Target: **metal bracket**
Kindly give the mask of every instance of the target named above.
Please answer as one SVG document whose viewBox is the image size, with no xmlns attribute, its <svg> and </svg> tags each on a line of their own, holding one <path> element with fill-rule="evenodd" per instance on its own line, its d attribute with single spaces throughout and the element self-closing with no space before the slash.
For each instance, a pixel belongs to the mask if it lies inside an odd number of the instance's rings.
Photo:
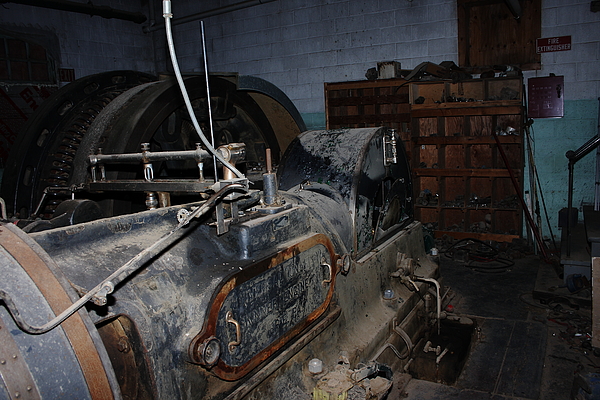
<svg viewBox="0 0 600 400">
<path fill-rule="evenodd" d="M 392 129 L 383 135 L 383 155 L 384 165 L 387 166 L 397 163 L 397 135 L 396 130 Z"/>
</svg>

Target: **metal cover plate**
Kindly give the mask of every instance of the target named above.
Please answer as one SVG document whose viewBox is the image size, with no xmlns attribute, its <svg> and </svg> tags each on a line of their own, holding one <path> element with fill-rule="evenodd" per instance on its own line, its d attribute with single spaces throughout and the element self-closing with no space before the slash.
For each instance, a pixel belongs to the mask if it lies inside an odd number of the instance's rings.
<svg viewBox="0 0 600 400">
<path fill-rule="evenodd" d="M 305 328 L 323 314 L 330 302 L 335 284 L 336 266 L 337 256 L 329 239 L 324 235 L 319 234 L 310 237 L 292 246 L 237 273 L 226 281 L 215 295 L 205 329 L 193 340 L 190 353 L 194 359 L 195 350 L 204 340 L 215 336 L 221 344 L 221 358 L 212 370 L 220 378 L 228 380 L 239 379 L 295 337 Z"/>
</svg>

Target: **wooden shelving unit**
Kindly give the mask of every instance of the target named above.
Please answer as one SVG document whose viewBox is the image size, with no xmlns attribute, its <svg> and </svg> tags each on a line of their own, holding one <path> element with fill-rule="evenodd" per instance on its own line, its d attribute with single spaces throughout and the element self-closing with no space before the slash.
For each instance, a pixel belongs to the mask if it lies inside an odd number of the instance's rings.
<svg viewBox="0 0 600 400">
<path fill-rule="evenodd" d="M 406 150 L 410 152 L 410 133 L 409 128 L 411 121 L 411 108 L 409 100 L 409 82 L 403 79 L 396 78 L 371 81 L 360 81 L 325 83 L 324 88 L 325 93 L 326 123 L 327 129 L 374 127 L 385 126 L 396 130 L 405 144 Z"/>
<path fill-rule="evenodd" d="M 386 126 L 397 130 L 403 141 L 412 165 L 416 220 L 434 225 L 437 237 L 446 234 L 458 239 L 472 237 L 484 240 L 509 241 L 520 236 L 522 231 L 522 210 L 508 171 L 500 155 L 492 133 L 498 129 L 505 132 L 511 127 L 516 134 L 498 136 L 508 158 L 510 165 L 521 186 L 523 173 L 523 135 L 522 78 L 498 78 L 493 79 L 479 79 L 456 83 L 449 81 L 409 82 L 403 79 L 325 83 L 326 120 L 328 129 Z"/>
<path fill-rule="evenodd" d="M 500 132 L 499 140 L 509 160 L 509 164 L 522 187 L 523 163 L 523 140 L 522 136 L 523 114 L 520 90 L 517 98 L 510 100 L 484 100 L 491 97 L 489 87 L 520 89 L 518 83 L 513 79 L 505 82 L 508 86 L 489 81 L 468 82 L 469 94 L 479 93 L 483 99 L 468 97 L 475 100 L 445 103 L 426 102 L 412 105 L 412 159 L 415 194 L 415 218 L 426 224 L 431 223 L 434 227 L 436 236 L 448 235 L 458 239 L 469 237 L 485 240 L 508 241 L 521 236 L 522 228 L 522 211 L 509 172 L 501 158 L 492 132 Z M 414 83 L 411 87 L 411 100 L 432 92 L 441 100 L 450 95 L 448 90 L 454 86 L 448 82 L 434 83 Z"/>
</svg>

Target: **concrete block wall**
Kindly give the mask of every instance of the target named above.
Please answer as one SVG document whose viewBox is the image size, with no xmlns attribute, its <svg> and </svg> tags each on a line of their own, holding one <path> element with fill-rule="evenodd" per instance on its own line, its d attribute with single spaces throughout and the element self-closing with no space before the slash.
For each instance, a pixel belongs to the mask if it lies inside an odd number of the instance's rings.
<svg viewBox="0 0 600 400">
<path fill-rule="evenodd" d="M 30 28 L 56 36 L 58 40 L 58 67 L 74 69 L 76 78 L 110 70 L 129 69 L 156 74 L 152 35 L 143 33 L 141 24 L 115 19 L 110 19 L 71 12 L 59 11 L 45 8 L 7 3 L 2 5 L 0 16 L 0 26 L 4 32 L 9 34 L 14 31 L 25 32 Z M 140 12 L 139 2 L 120 0 L 102 1 L 102 4 L 116 9 L 134 12 Z"/>
<path fill-rule="evenodd" d="M 309 129 L 323 128 L 325 123 L 323 82 L 363 80 L 365 72 L 379 61 L 399 61 L 404 69 L 411 69 L 423 61 L 439 62 L 449 60 L 458 62 L 456 0 L 272 0 L 256 6 L 205 18 L 209 68 L 213 72 L 236 72 L 261 77 L 278 86 L 290 97 L 304 118 Z M 556 230 L 558 210 L 566 205 L 566 150 L 576 148 L 597 133 L 597 99 L 600 95 L 600 13 L 591 13 L 589 0 L 542 0 L 542 37 L 572 35 L 572 51 L 542 54 L 542 70 L 525 72 L 525 78 L 555 74 L 565 76 L 565 117 L 557 120 L 536 120 L 534 124 L 537 167 L 547 198 L 556 196 L 549 208 L 551 223 Z M 0 15 L 0 26 L 5 29 L 15 26 L 45 30 L 58 37 L 60 67 L 75 69 L 76 77 L 121 68 L 157 73 L 171 69 L 166 52 L 163 28 L 151 33 L 143 33 L 141 26 L 130 22 L 6 3 Z M 184 72 L 203 72 L 200 24 L 196 21 L 174 26 L 175 41 L 180 64 Z M 593 200 L 593 191 L 588 186 L 594 179 L 593 154 L 577 165 L 575 205 Z M 216 7 L 234 4 L 240 0 L 204 2 L 178 0 L 172 3 L 175 19 Z M 140 11 L 140 3 L 126 0 L 103 0 L 102 5 L 132 11 Z M 156 0 L 154 9 L 158 27 L 162 25 L 161 1 Z"/>
<path fill-rule="evenodd" d="M 457 61 L 457 14 L 455 0 L 362 0 L 288 0 L 272 2 L 205 19 L 209 66 L 209 71 L 232 71 L 260 77 L 276 85 L 289 96 L 312 128 L 325 127 L 323 83 L 365 79 L 365 72 L 379 61 L 400 61 L 403 68 L 411 69 L 423 61 L 441 62 L 447 60 Z M 184 49 L 196 46 L 199 40 L 199 23 L 194 22 L 176 26 L 175 42 L 180 54 L 180 63 L 183 69 L 191 71 L 201 67 L 202 59 Z M 173 14 L 178 15 L 177 4 L 173 2 Z"/>
<path fill-rule="evenodd" d="M 323 128 L 325 124 L 323 83 L 364 79 L 364 73 L 379 61 L 393 60 L 401 62 L 403 68 L 411 69 L 423 61 L 439 62 L 449 60 L 457 62 L 457 13 L 455 0 L 383 0 L 376 1 L 342 0 L 287 0 L 273 2 L 206 19 L 210 69 L 214 71 L 234 71 L 261 77 L 280 87 L 293 101 L 303 116 L 309 128 Z M 558 234 L 558 211 L 566 205 L 567 170 L 565 152 L 578 147 L 597 133 L 598 109 L 596 100 L 600 95 L 600 13 L 591 13 L 589 0 L 542 0 L 542 37 L 572 35 L 572 51 L 542 54 L 542 70 L 525 72 L 525 79 L 552 73 L 565 76 L 565 117 L 557 120 L 538 120 L 534 123 L 535 157 L 543 191 L 548 199 L 548 212 L 554 235 Z M 593 201 L 594 155 L 588 155 L 576 168 L 574 204 Z M 182 48 L 191 45 L 198 38 L 197 25 L 186 34 L 176 36 Z M 199 66 L 197 57 L 181 64 L 190 68 Z M 544 220 L 544 235 L 550 234 Z"/>
<path fill-rule="evenodd" d="M 542 70 L 525 72 L 525 78 L 547 76 L 551 73 L 564 76 L 564 117 L 555 119 L 534 119 L 533 129 L 535 144 L 534 149 L 535 159 L 542 190 L 545 196 L 550 222 L 549 227 L 542 214 L 544 236 L 548 236 L 551 227 L 555 236 L 559 237 L 558 222 L 558 211 L 567 206 L 568 177 L 566 151 L 578 148 L 598 133 L 598 115 L 600 91 L 600 12 L 590 12 L 590 0 L 542 0 L 542 38 L 571 35 L 572 41 L 572 50 L 550 53 L 541 54 Z M 574 172 L 574 187 L 573 206 L 580 208 L 581 204 L 594 202 L 596 154 L 592 152 L 576 164 Z"/>
</svg>

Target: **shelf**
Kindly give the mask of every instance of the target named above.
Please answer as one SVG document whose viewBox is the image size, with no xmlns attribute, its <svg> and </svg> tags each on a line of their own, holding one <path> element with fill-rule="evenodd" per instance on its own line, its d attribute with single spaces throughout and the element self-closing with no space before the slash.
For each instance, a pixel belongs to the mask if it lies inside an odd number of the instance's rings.
<svg viewBox="0 0 600 400">
<path fill-rule="evenodd" d="M 523 97 L 523 86 L 522 79 L 518 77 L 513 77 L 509 78 L 475 79 L 457 82 L 447 81 L 432 81 L 410 82 L 410 103 L 417 108 L 430 106 L 437 107 L 454 107 L 454 104 L 484 103 L 513 101 L 520 102 Z"/>
<path fill-rule="evenodd" d="M 509 114 L 520 114 L 523 108 L 520 101 L 502 101 L 498 102 L 494 101 L 492 102 L 458 103 L 446 103 L 430 105 L 412 105 L 411 110 L 413 117 L 449 116 L 455 116 L 474 115 L 485 116 Z"/>
<path fill-rule="evenodd" d="M 458 231 L 444 231 L 438 230 L 433 233 L 436 238 L 440 238 L 445 235 L 450 236 L 458 240 L 471 238 L 485 241 L 489 240 L 499 242 L 512 242 L 512 240 L 520 238 L 520 235 L 499 234 L 489 233 L 481 233 Z"/>
<path fill-rule="evenodd" d="M 463 145 L 486 144 L 495 145 L 496 143 L 492 136 L 430 136 L 428 137 L 419 137 L 415 139 L 417 145 Z M 501 144 L 522 144 L 522 137 L 517 135 L 507 135 L 505 136 L 497 136 Z"/>
<path fill-rule="evenodd" d="M 488 99 L 483 101 L 436 103 L 432 100 L 423 104 L 412 104 L 411 112 L 412 118 L 412 166 L 415 203 L 415 218 L 426 224 L 434 224 L 436 236 L 448 235 L 457 239 L 474 238 L 482 240 L 511 241 L 522 232 L 522 211 L 516 195 L 517 191 L 521 191 L 524 161 L 522 131 L 524 110 L 521 104 L 521 79 L 511 80 L 465 82 L 461 89 L 467 98 Z M 448 95 L 459 87 L 446 81 L 437 83 L 415 83 L 411 88 L 411 101 L 421 96 L 429 100 Z M 491 134 L 498 129 L 504 132 L 517 131 L 517 135 L 498 135 L 499 140 L 519 188 L 515 189 L 511 176 L 499 152 L 499 146 Z M 493 100 L 490 96 L 507 87 L 519 93 L 517 100 Z M 423 193 L 432 193 L 426 197 L 422 199 Z M 482 201 L 481 205 L 473 205 L 477 201 Z"/>
<path fill-rule="evenodd" d="M 370 127 L 386 126 L 397 130 L 405 141 L 409 140 L 408 127 L 411 120 L 411 108 L 409 102 L 409 94 L 408 81 L 401 79 L 383 79 L 385 80 L 324 83 L 327 129 Z"/>
<path fill-rule="evenodd" d="M 457 168 L 453 169 L 443 168 L 414 168 L 413 173 L 418 177 L 466 177 L 493 178 L 510 178 L 510 175 L 507 169 L 469 169 Z M 521 175 L 521 170 L 513 171 L 513 172 L 517 177 Z"/>
</svg>

